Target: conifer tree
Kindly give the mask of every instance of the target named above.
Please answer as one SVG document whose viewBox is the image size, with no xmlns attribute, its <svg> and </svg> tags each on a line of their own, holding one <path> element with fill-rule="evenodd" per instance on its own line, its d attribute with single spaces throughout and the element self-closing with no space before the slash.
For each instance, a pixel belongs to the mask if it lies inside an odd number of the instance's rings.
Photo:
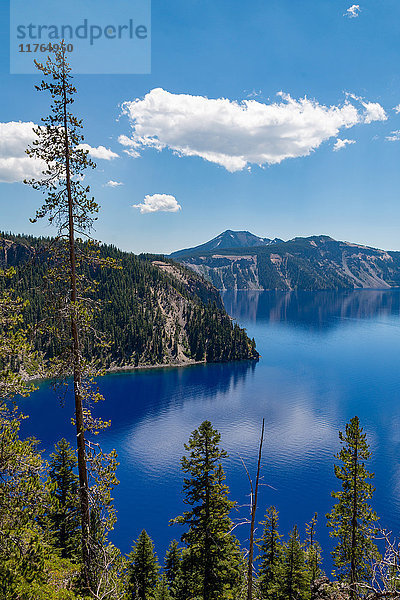
<svg viewBox="0 0 400 600">
<path fill-rule="evenodd" d="M 69 303 L 67 308 L 70 325 L 70 363 L 73 373 L 75 408 L 75 417 L 78 453 L 79 485 L 81 509 L 82 551 L 86 583 L 90 589 L 90 551 L 89 534 L 90 522 L 89 491 L 85 443 L 85 432 L 83 410 L 82 361 L 79 321 L 78 286 L 76 248 L 76 230 L 83 232 L 89 230 L 98 207 L 93 198 L 88 197 L 89 188 L 82 183 L 82 176 L 86 168 L 94 166 L 84 151 L 78 147 L 83 140 L 80 130 L 83 124 L 68 109 L 74 101 L 75 88 L 71 82 L 71 69 L 65 58 L 66 49 L 63 41 L 58 51 L 43 64 L 36 61 L 36 65 L 46 78 L 35 89 L 50 92 L 53 101 L 50 115 L 42 120 L 44 125 L 35 129 L 36 139 L 27 151 L 28 155 L 44 162 L 47 166 L 40 179 L 27 181 L 34 189 L 42 191 L 47 196 L 43 205 L 37 212 L 35 220 L 48 216 L 49 221 L 57 225 L 59 238 L 66 240 L 65 249 L 67 256 L 66 268 L 69 276 Z"/>
<path fill-rule="evenodd" d="M 260 552 L 258 559 L 260 562 L 259 575 L 258 582 L 262 599 L 278 599 L 279 582 L 282 563 L 282 545 L 280 541 L 282 537 L 279 533 L 278 528 L 279 517 L 278 512 L 273 505 L 266 510 L 265 520 L 260 524 L 264 526 L 262 536 L 258 541 Z"/>
<path fill-rule="evenodd" d="M 230 533 L 232 526 L 230 513 L 235 504 L 228 497 L 228 488 L 224 483 L 225 475 L 220 461 L 228 455 L 219 447 L 220 435 L 209 421 L 205 421 L 192 434 L 185 448 L 189 455 L 181 459 L 182 470 L 186 475 L 184 482 L 185 503 L 191 508 L 171 522 L 188 525 L 188 529 L 182 536 L 182 540 L 187 546 L 190 552 L 184 562 L 185 566 L 190 565 L 195 587 L 194 596 L 199 596 L 204 600 L 222 600 L 233 595 L 240 584 L 243 565 L 237 541 Z"/>
<path fill-rule="evenodd" d="M 321 553 L 321 548 L 316 538 L 316 528 L 318 516 L 316 512 L 310 522 L 306 524 L 306 547 L 305 549 L 306 565 L 307 574 L 310 584 L 321 575 L 321 571 L 320 566 L 322 562 Z"/>
<path fill-rule="evenodd" d="M 71 587 L 79 569 L 69 561 L 58 556 L 47 528 L 46 508 L 51 504 L 48 487 L 44 484 L 45 464 L 37 449 L 38 441 L 32 438 L 22 440 L 19 434 L 22 417 L 16 408 L 8 408 L 5 403 L 0 403 L 0 585 L 0 599 L 5 600 L 74 600 L 74 593 L 65 589 Z"/>
<path fill-rule="evenodd" d="M 163 574 L 160 580 L 157 585 L 155 593 L 155 600 L 172 600 L 173 597 L 170 594 L 168 583 L 165 574 Z"/>
<path fill-rule="evenodd" d="M 357 585 L 369 580 L 371 573 L 370 561 L 378 556 L 377 548 L 372 539 L 375 529 L 374 524 L 378 517 L 371 507 L 368 502 L 373 496 L 374 488 L 370 481 L 375 475 L 367 470 L 365 463 L 371 456 L 366 438 L 357 416 L 354 416 L 346 426 L 345 433 L 339 432 L 339 438 L 342 446 L 340 452 L 335 456 L 341 463 L 334 466 L 335 475 L 341 481 L 342 487 L 341 491 L 332 492 L 332 497 L 338 501 L 327 516 L 328 526 L 332 528 L 330 535 L 338 540 L 336 547 L 332 553 L 336 570 L 336 574 L 341 580 L 349 583 L 352 598 L 357 597 Z"/>
<path fill-rule="evenodd" d="M 280 590 L 281 596 L 286 600 L 301 600 L 308 598 L 309 590 L 308 592 L 307 580 L 305 570 L 305 558 L 304 549 L 300 539 L 299 532 L 296 524 L 289 535 L 288 543 L 283 545 L 282 560 L 282 570 Z"/>
<path fill-rule="evenodd" d="M 57 546 L 61 549 L 61 554 L 62 558 L 71 558 L 76 557 L 79 550 L 80 543 L 79 538 L 79 486 L 78 479 L 74 471 L 77 464 L 76 456 L 69 443 L 64 438 L 55 445 L 55 452 L 50 455 L 49 476 L 50 480 L 53 485 L 52 496 L 54 499 L 54 506 L 49 515 L 52 530 L 55 537 Z"/>
<path fill-rule="evenodd" d="M 197 554 L 192 547 L 187 547 L 182 550 L 182 554 L 180 568 L 175 579 L 173 589 L 171 589 L 174 595 L 174 600 L 187 600 L 187 598 L 197 597 L 199 594 L 199 579 L 197 559 Z"/>
<path fill-rule="evenodd" d="M 45 194 L 44 202 L 32 222 L 45 217 L 57 228 L 57 237 L 51 248 L 52 266 L 45 275 L 50 290 L 56 294 L 49 309 L 53 318 L 49 333 L 55 338 L 54 346 L 58 351 L 51 361 L 51 374 L 59 381 L 65 381 L 72 373 L 75 410 L 75 419 L 79 483 L 81 532 L 81 544 L 84 586 L 90 594 L 96 587 L 93 548 L 90 537 L 90 498 L 88 461 L 98 468 L 100 453 L 92 453 L 85 440 L 85 433 L 89 430 L 95 431 L 108 425 L 92 418 L 89 405 L 102 397 L 93 386 L 93 378 L 98 372 L 90 356 L 85 355 L 85 346 L 89 333 L 93 337 L 93 319 L 99 305 L 93 299 L 93 284 L 87 280 L 85 269 L 111 263 L 101 261 L 95 244 L 90 240 L 84 246 L 78 236 L 88 236 L 99 208 L 84 181 L 85 169 L 96 167 L 88 156 L 88 152 L 81 147 L 83 140 L 82 123 L 70 110 L 77 90 L 72 83 L 71 68 L 66 59 L 66 46 L 63 40 L 48 58 L 45 64 L 34 62 L 45 78 L 36 89 L 50 93 L 52 99 L 51 112 L 34 131 L 37 136 L 27 151 L 28 156 L 40 161 L 44 165 L 41 177 L 24 182 Z M 110 490 L 115 484 L 115 478 L 111 476 L 109 482 Z M 115 458 L 113 453 L 110 457 L 111 464 Z M 108 456 L 101 454 L 106 463 Z"/>
<path fill-rule="evenodd" d="M 48 552 L 37 520 L 44 518 L 43 509 L 46 499 L 41 480 L 44 469 L 43 461 L 36 448 L 38 442 L 33 439 L 22 441 L 19 436 L 21 419 L 16 410 L 9 409 L 3 402 L 0 406 L 0 446 L 1 450 L 0 471 L 0 598 L 11 598 L 19 584 L 31 581 L 36 578 L 42 583 L 45 579 L 42 574 L 45 559 Z"/>
<path fill-rule="evenodd" d="M 159 566 L 154 551 L 154 547 L 152 542 L 146 531 L 143 529 L 128 558 L 129 564 L 128 570 L 129 572 L 129 598 L 132 600 L 154 600 L 158 581 Z"/>
<path fill-rule="evenodd" d="M 168 583 L 171 597 L 174 597 L 177 579 L 181 569 L 182 552 L 179 548 L 177 540 L 173 540 L 170 544 L 165 556 L 164 567 L 165 576 Z"/>
</svg>

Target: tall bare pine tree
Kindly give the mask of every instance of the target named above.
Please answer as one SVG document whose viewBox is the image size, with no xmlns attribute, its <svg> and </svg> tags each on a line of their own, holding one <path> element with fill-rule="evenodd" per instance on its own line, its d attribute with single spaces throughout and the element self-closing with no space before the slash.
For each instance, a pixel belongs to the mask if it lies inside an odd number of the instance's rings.
<svg viewBox="0 0 400 600">
<path fill-rule="evenodd" d="M 45 217 L 57 228 L 57 251 L 63 265 L 61 269 L 53 271 L 54 285 L 60 286 L 64 285 L 68 292 L 64 305 L 58 314 L 62 339 L 60 360 L 54 361 L 61 377 L 72 372 L 75 404 L 75 416 L 79 481 L 83 569 L 85 583 L 90 590 L 91 564 L 90 539 L 90 515 L 88 473 L 85 441 L 84 402 L 88 389 L 84 382 L 85 360 L 82 351 L 81 335 L 90 317 L 90 311 L 84 297 L 85 290 L 78 272 L 79 264 L 77 237 L 87 235 L 90 231 L 99 208 L 94 198 L 90 196 L 90 187 L 84 184 L 84 173 L 86 169 L 95 167 L 87 152 L 79 146 L 83 142 L 82 121 L 77 119 L 70 109 L 77 91 L 72 82 L 71 68 L 66 59 L 66 49 L 63 41 L 44 64 L 35 61 L 37 68 L 44 74 L 44 79 L 36 89 L 50 93 L 52 101 L 50 113 L 35 130 L 36 137 L 26 154 L 45 165 L 41 178 L 24 182 L 45 193 L 45 200 L 32 222 Z"/>
</svg>

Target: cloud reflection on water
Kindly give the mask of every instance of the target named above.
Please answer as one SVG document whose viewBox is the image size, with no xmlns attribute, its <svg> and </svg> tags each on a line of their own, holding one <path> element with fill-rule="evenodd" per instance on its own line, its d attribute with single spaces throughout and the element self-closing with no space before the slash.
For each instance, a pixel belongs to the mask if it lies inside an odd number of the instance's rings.
<svg viewBox="0 0 400 600">
<path fill-rule="evenodd" d="M 334 451 L 337 446 L 337 429 L 332 423 L 332 407 L 336 406 L 335 402 L 326 407 L 328 415 L 324 415 L 314 409 L 318 404 L 318 399 L 307 379 L 297 381 L 297 385 L 293 389 L 293 379 L 287 377 L 286 371 L 273 367 L 265 370 L 265 389 L 263 394 L 249 391 L 249 384 L 244 376 L 240 381 L 218 388 L 218 383 L 213 394 L 201 387 L 191 389 L 189 393 L 178 402 L 159 406 L 159 410 L 148 413 L 126 430 L 121 441 L 127 458 L 145 471 L 153 473 L 175 471 L 177 461 L 184 451 L 184 445 L 190 434 L 203 420 L 212 418 L 213 424 L 223 433 L 222 445 L 228 452 L 232 461 L 236 466 L 240 463 L 239 455 L 246 459 L 253 460 L 258 443 L 262 416 L 266 418 L 266 430 L 265 451 L 269 461 L 294 467 L 308 456 L 326 452 L 327 447 Z M 157 440 L 155 444 L 148 444 L 149 439 Z"/>
</svg>

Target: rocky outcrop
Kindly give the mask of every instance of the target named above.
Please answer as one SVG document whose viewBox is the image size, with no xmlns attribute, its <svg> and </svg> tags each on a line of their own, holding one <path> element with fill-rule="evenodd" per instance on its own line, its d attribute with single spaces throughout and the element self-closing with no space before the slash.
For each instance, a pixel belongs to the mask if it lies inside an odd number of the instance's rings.
<svg viewBox="0 0 400 600">
<path fill-rule="evenodd" d="M 334 582 L 330 582 L 329 578 L 324 576 L 314 581 L 311 588 L 311 600 L 350 600 L 351 597 L 348 585 L 344 583 Z M 356 596 L 358 598 L 362 598 L 365 600 L 400 600 L 400 594 L 395 592 L 366 592 Z"/>
<path fill-rule="evenodd" d="M 346 585 L 337 583 L 333 583 L 326 577 L 321 577 L 313 582 L 311 589 L 311 600 L 350 600 L 349 591 Z"/>
</svg>

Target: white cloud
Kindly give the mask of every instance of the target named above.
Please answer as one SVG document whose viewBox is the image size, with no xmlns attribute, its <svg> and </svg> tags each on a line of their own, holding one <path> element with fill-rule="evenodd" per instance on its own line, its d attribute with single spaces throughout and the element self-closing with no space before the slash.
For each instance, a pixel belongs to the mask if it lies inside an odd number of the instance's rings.
<svg viewBox="0 0 400 600">
<path fill-rule="evenodd" d="M 343 16 L 349 17 L 350 18 L 354 18 L 358 17 L 361 11 L 360 5 L 356 4 L 354 4 L 347 9 Z"/>
<path fill-rule="evenodd" d="M 396 141 L 400 141 L 400 130 L 394 130 L 396 131 L 392 131 L 390 135 L 385 138 L 388 141 L 392 141 L 390 142 Z"/>
<path fill-rule="evenodd" d="M 364 119 L 364 123 L 368 124 L 374 121 L 382 121 L 387 120 L 387 116 L 383 108 L 379 103 L 365 102 L 361 102 L 365 109 Z"/>
<path fill-rule="evenodd" d="M 385 111 L 382 106 L 378 103 L 370 102 L 366 101 L 363 97 L 358 96 L 355 94 L 346 92 L 346 98 L 351 99 L 358 102 L 362 105 L 365 110 L 363 116 L 363 122 L 368 124 L 374 121 L 384 121 L 388 118 Z"/>
<path fill-rule="evenodd" d="M 25 152 L 28 147 L 37 137 L 33 129 L 39 126 L 33 122 L 18 122 L 12 121 L 0 123 L 0 181 L 8 183 L 21 182 L 25 179 L 36 178 L 40 178 L 43 171 L 47 168 L 45 162 L 34 158 L 30 158 Z M 89 151 L 90 155 L 96 158 L 101 158 L 109 160 L 119 155 L 101 146 L 94 148 L 87 144 L 81 144 L 80 147 Z"/>
<path fill-rule="evenodd" d="M 122 182 L 118 182 L 113 180 L 109 180 L 105 185 L 105 186 L 110 187 L 116 187 L 124 185 Z"/>
<path fill-rule="evenodd" d="M 174 196 L 165 194 L 154 194 L 152 195 L 146 195 L 143 203 L 133 205 L 134 208 L 139 208 L 141 214 L 144 214 L 156 212 L 178 212 L 181 208 Z"/>
<path fill-rule="evenodd" d="M 336 151 L 343 149 L 347 145 L 356 143 L 355 140 L 347 139 L 340 139 L 338 138 L 335 143 L 333 147 L 333 150 Z"/>
<path fill-rule="evenodd" d="M 398 114 L 400 113 L 400 104 L 396 105 L 394 108 L 393 106 L 393 110 Z"/>
<path fill-rule="evenodd" d="M 387 119 L 384 109 L 377 103 L 365 102 L 355 97 L 365 110 L 359 109 L 347 98 L 341 106 L 326 106 L 308 98 L 294 99 L 289 94 L 279 93 L 280 101 L 268 104 L 255 100 L 245 100 L 239 103 L 225 98 L 214 99 L 186 94 L 174 94 L 159 88 L 152 90 L 142 98 L 123 103 L 123 112 L 129 117 L 132 127 L 132 137 L 121 136 L 118 142 L 134 151 L 135 157 L 141 149 L 148 147 L 160 150 L 168 148 L 179 156 L 198 156 L 207 161 L 221 165 L 231 172 L 242 170 L 252 164 L 261 166 L 279 163 L 288 158 L 307 156 L 329 138 L 336 137 L 341 129 L 347 129 L 357 124 Z"/>
<path fill-rule="evenodd" d="M 253 98 L 258 97 L 262 95 L 262 91 L 261 90 L 257 90 L 253 89 L 248 93 L 246 94 L 246 98 Z"/>
<path fill-rule="evenodd" d="M 46 166 L 42 161 L 28 157 L 25 151 L 36 137 L 32 129 L 38 126 L 32 122 L 6 122 L 0 124 L 0 181 L 8 183 L 21 182 L 25 179 L 35 178 L 39 177 Z"/>
<path fill-rule="evenodd" d="M 134 149 L 141 145 L 137 142 L 124 135 L 120 135 L 118 139 L 119 143 L 124 146 L 128 148 L 124 150 L 124 152 L 133 158 L 138 158 L 140 155 L 140 153 Z"/>
<path fill-rule="evenodd" d="M 78 146 L 83 150 L 87 150 L 90 156 L 96 159 L 111 160 L 118 157 L 119 155 L 111 150 L 101 145 L 97 147 L 91 147 L 89 144 L 85 143 Z"/>
</svg>

